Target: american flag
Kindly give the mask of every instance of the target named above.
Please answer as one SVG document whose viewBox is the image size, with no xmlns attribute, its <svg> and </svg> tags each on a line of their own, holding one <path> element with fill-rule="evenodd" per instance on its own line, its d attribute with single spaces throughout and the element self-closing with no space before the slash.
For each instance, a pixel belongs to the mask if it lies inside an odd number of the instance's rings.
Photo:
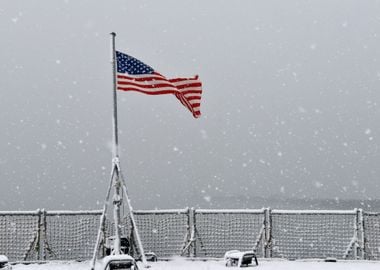
<svg viewBox="0 0 380 270">
<path fill-rule="evenodd" d="M 189 109 L 195 118 L 199 118 L 201 114 L 200 109 L 200 105 L 202 90 L 202 84 L 197 75 L 192 78 L 179 78 L 169 79 L 157 72 L 152 68 L 133 57 L 123 53 L 116 51 L 117 67 L 117 89 L 124 91 L 135 91 L 150 95 L 173 94 L 177 97 L 184 106 Z"/>
</svg>

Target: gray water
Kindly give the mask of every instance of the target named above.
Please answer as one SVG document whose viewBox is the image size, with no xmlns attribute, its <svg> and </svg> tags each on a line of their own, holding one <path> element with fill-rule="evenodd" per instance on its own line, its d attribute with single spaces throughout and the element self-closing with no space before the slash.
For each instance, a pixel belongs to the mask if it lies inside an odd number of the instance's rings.
<svg viewBox="0 0 380 270">
<path fill-rule="evenodd" d="M 259 197 L 242 194 L 240 195 L 229 195 L 204 197 L 200 195 L 196 199 L 195 197 L 188 201 L 187 205 L 177 204 L 170 197 L 162 198 L 162 200 L 159 209 L 167 209 L 191 207 L 197 208 L 216 209 L 258 209 L 265 208 L 295 210 L 352 210 L 359 207 L 365 211 L 374 212 L 380 212 L 380 199 L 323 199 L 301 198 L 290 198 L 277 196 Z M 156 207 L 151 207 L 152 204 L 145 197 L 145 203 L 137 203 L 135 208 L 144 209 L 151 209 Z M 136 197 L 131 203 L 134 204 L 141 199 Z"/>
<path fill-rule="evenodd" d="M 315 210 L 351 210 L 355 208 L 360 208 L 366 211 L 371 211 L 375 212 L 380 211 L 380 199 L 374 199 L 358 200 L 354 199 L 320 199 L 298 198 L 292 198 L 270 197 L 266 198 L 262 197 L 251 197 L 253 198 L 242 196 L 232 196 L 228 197 L 213 198 L 217 208 L 256 208 L 269 207 L 273 209 Z"/>
</svg>

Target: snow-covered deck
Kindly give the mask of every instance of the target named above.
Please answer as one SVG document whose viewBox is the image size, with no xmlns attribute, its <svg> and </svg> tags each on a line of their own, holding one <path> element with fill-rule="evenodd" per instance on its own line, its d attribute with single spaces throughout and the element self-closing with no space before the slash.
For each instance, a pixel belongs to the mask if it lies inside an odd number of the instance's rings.
<svg viewBox="0 0 380 270">
<path fill-rule="evenodd" d="M 259 266 L 251 265 L 248 269 L 258 268 L 268 270 L 299 270 L 303 269 L 312 270 L 376 270 L 380 269 L 380 261 L 349 261 L 327 262 L 312 260 L 295 261 L 275 260 L 269 260 L 259 259 Z M 226 267 L 223 260 L 194 261 L 186 260 L 182 258 L 177 258 L 170 261 L 162 261 L 149 263 L 151 267 L 150 270 L 223 270 L 242 269 L 243 268 L 232 267 Z M 90 266 L 89 262 L 53 263 L 54 262 L 45 264 L 14 265 L 13 270 L 89 270 Z M 140 270 L 146 269 L 140 264 Z M 245 266 L 243 269 L 247 269 Z"/>
</svg>

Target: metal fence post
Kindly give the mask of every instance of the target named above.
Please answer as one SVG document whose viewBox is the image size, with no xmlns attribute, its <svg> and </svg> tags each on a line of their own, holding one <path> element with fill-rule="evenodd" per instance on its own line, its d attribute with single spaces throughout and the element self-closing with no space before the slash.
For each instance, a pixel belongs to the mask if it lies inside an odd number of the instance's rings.
<svg viewBox="0 0 380 270">
<path fill-rule="evenodd" d="M 352 251 L 354 259 L 355 260 L 359 259 L 358 258 L 358 249 L 359 231 L 359 225 L 358 214 L 358 210 L 356 207 L 354 210 L 355 214 L 354 231 L 354 237 L 352 245 Z M 348 253 L 347 254 L 348 256 Z"/>
<path fill-rule="evenodd" d="M 191 210 L 190 208 L 186 208 L 187 223 L 187 227 L 186 230 L 187 230 L 183 245 L 182 251 L 181 252 L 181 256 L 185 254 L 186 252 L 186 256 L 189 257 L 191 256 L 191 251 L 189 247 L 191 245 L 192 237 L 192 225 L 191 214 Z"/>
<path fill-rule="evenodd" d="M 363 257 L 363 230 L 363 222 L 362 209 L 359 209 L 355 208 L 355 224 L 354 222 L 355 227 L 354 238 L 354 242 L 352 247 L 353 255 L 355 260 L 362 259 Z"/>
<path fill-rule="evenodd" d="M 365 239 L 364 224 L 363 211 L 362 209 L 358 209 L 357 212 L 358 230 L 358 241 L 359 255 L 359 259 L 363 260 L 365 257 Z"/>
<path fill-rule="evenodd" d="M 191 232 L 191 236 L 193 243 L 193 247 L 192 252 L 193 257 L 196 257 L 197 255 L 197 241 L 198 243 L 196 232 L 196 215 L 195 211 L 196 212 L 194 208 L 191 208 L 190 217 L 191 215 L 192 223 Z"/>
<path fill-rule="evenodd" d="M 41 218 L 42 211 L 39 209 L 37 209 L 38 223 L 36 244 L 37 260 L 41 260 L 41 242 Z"/>
<path fill-rule="evenodd" d="M 46 213 L 45 209 L 42 209 L 40 212 L 40 217 L 39 236 L 39 253 L 38 258 L 39 256 L 39 260 L 46 260 L 45 243 L 47 241 L 46 236 Z"/>
<path fill-rule="evenodd" d="M 266 208 L 264 211 L 264 216 L 265 230 L 265 234 L 264 253 L 264 257 L 267 258 L 271 258 L 272 256 L 272 219 L 271 210 L 270 208 Z"/>
<path fill-rule="evenodd" d="M 267 247 L 267 242 L 268 226 L 268 208 L 264 208 L 264 236 L 262 249 L 263 257 L 266 258 L 267 256 L 267 251 L 266 253 Z"/>
</svg>

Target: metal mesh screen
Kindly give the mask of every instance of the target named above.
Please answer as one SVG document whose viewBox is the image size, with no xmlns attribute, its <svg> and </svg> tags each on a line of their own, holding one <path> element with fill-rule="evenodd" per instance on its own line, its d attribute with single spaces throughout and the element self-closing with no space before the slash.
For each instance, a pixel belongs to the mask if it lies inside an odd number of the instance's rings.
<svg viewBox="0 0 380 270">
<path fill-rule="evenodd" d="M 226 251 L 235 249 L 243 251 L 254 250 L 258 256 L 293 259 L 336 257 L 338 259 L 346 259 L 363 258 L 380 261 L 380 213 L 370 213 L 359 210 L 349 211 L 312 211 L 272 210 L 267 209 L 257 210 L 185 210 L 158 210 L 134 212 L 136 223 L 146 252 L 152 251 L 160 258 L 182 254 L 200 257 L 222 257 Z M 102 211 L 63 211 L 49 212 L 39 211 L 8 212 L 0 212 L 0 254 L 6 254 L 11 261 L 55 259 L 62 260 L 85 260 L 91 258 L 95 244 Z M 122 234 L 131 235 L 130 224 L 127 219 L 122 222 Z M 108 219 L 105 224 L 106 236 L 113 235 L 114 228 Z"/>
<path fill-rule="evenodd" d="M 101 213 L 100 211 L 89 211 L 87 212 L 48 212 L 46 215 L 46 238 L 45 253 L 47 259 L 68 260 L 82 260 L 91 259 L 96 240 L 98 231 Z"/>
<path fill-rule="evenodd" d="M 366 258 L 373 260 L 380 260 L 380 213 L 364 213 L 363 217 L 364 219 L 365 246 Z"/>
<path fill-rule="evenodd" d="M 273 210 L 271 215 L 272 251 L 272 257 L 276 257 L 292 259 L 307 258 L 318 258 L 335 257 L 339 259 L 343 259 L 347 251 L 354 236 L 356 224 L 356 212 L 352 211 L 342 211 L 338 212 L 328 211 L 287 211 Z"/>
<path fill-rule="evenodd" d="M 263 256 L 262 248 L 263 238 L 257 246 L 256 244 L 260 238 L 260 234 L 264 232 L 264 210 L 195 210 L 195 235 L 197 239 L 196 252 L 196 256 L 217 257 L 223 257 L 226 251 L 231 250 L 249 251 L 257 248 L 256 252 L 257 256 Z"/>
<path fill-rule="evenodd" d="M 180 255 L 184 246 L 189 230 L 189 210 L 168 210 L 158 211 L 152 210 L 154 211 L 134 211 L 134 214 L 137 226 L 145 252 L 154 252 L 159 257 L 167 257 Z"/>
<path fill-rule="evenodd" d="M 31 252 L 33 245 L 37 240 L 39 220 L 39 212 L 0 212 L 0 254 L 6 254 L 10 261 L 17 261 L 24 260 L 27 258 L 31 260 L 36 259 L 37 255 Z"/>
</svg>

